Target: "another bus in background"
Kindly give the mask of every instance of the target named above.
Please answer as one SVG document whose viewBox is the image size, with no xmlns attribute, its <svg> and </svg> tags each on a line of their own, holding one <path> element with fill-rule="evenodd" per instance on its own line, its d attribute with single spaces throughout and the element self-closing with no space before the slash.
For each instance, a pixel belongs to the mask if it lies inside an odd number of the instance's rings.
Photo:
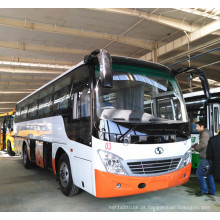
<svg viewBox="0 0 220 220">
<path fill-rule="evenodd" d="M 1 131 L 0 142 L 0 150 L 7 150 L 7 151 L 10 156 L 14 156 L 15 155 L 14 148 L 13 128 L 14 118 L 15 111 L 12 111 L 7 113 L 1 114 L 0 115 L 0 127 Z"/>
</svg>

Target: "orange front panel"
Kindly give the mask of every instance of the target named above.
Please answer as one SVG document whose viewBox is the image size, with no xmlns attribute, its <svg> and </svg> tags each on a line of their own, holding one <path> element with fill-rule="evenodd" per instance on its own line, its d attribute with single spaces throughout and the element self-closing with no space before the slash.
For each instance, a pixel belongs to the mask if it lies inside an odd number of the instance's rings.
<svg viewBox="0 0 220 220">
<path fill-rule="evenodd" d="M 130 195 L 144 193 L 159 190 L 176 186 L 187 182 L 190 176 L 191 170 L 191 163 L 185 167 L 181 169 L 171 173 L 158 176 L 146 177 L 142 177 L 126 176 L 109 173 L 97 170 L 95 170 L 96 193 L 96 197 L 104 198 L 109 197 L 125 196 Z M 142 183 L 146 184 L 146 187 L 141 189 L 137 186 Z M 115 187 L 119 182 L 122 186 L 119 188 Z"/>
</svg>

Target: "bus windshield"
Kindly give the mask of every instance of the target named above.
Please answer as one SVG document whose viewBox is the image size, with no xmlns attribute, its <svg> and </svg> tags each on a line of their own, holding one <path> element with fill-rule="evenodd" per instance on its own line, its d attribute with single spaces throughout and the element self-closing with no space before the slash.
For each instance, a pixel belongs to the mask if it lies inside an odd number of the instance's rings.
<svg viewBox="0 0 220 220">
<path fill-rule="evenodd" d="M 136 66 L 126 66 L 113 64 L 113 88 L 102 88 L 98 80 L 95 90 L 96 94 L 96 113 L 98 118 L 118 122 L 134 123 L 167 124 L 185 122 L 187 122 L 187 116 L 183 98 L 178 85 L 174 77 L 168 73 L 164 73 L 160 71 Z"/>
</svg>

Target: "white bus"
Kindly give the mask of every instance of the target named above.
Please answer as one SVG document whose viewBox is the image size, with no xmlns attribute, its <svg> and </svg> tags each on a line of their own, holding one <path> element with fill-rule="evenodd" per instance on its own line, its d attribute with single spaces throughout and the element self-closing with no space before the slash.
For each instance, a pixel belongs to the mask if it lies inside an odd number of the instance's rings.
<svg viewBox="0 0 220 220">
<path fill-rule="evenodd" d="M 43 168 L 50 168 L 57 176 L 62 192 L 67 196 L 76 195 L 82 189 L 99 198 L 123 196 L 148 192 L 176 186 L 187 182 L 191 172 L 191 144 L 188 119 L 184 100 L 178 84 L 171 70 L 165 66 L 141 60 L 124 57 L 110 56 L 106 51 L 98 50 L 87 56 L 83 61 L 17 103 L 14 128 L 15 138 L 15 151 L 23 155 L 24 168 L 31 168 L 35 164 Z"/>
</svg>

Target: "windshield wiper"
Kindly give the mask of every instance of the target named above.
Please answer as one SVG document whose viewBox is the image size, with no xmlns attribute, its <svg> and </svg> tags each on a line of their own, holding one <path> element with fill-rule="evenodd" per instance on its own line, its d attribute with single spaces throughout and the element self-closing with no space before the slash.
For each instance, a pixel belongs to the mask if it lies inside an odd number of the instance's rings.
<svg viewBox="0 0 220 220">
<path fill-rule="evenodd" d="M 123 142 L 121 141 L 125 138 L 124 137 L 131 133 L 134 129 L 137 129 L 135 128 L 139 125 L 136 125 L 131 128 L 118 138 L 118 141 L 121 142 Z"/>
</svg>

